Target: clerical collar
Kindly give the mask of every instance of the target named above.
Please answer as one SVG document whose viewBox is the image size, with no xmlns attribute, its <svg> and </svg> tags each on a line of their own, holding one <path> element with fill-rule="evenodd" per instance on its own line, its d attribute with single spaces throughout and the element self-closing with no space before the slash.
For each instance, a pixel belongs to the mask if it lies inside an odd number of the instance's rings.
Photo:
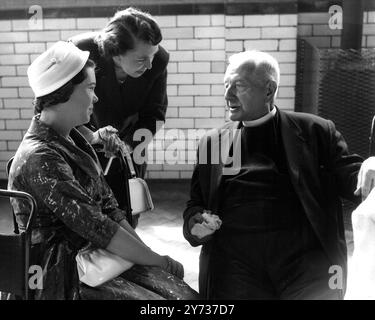
<svg viewBox="0 0 375 320">
<path fill-rule="evenodd" d="M 247 121 L 243 121 L 242 123 L 244 127 L 253 127 L 258 126 L 266 122 L 270 119 L 274 117 L 276 113 L 276 108 L 274 107 L 271 111 L 262 117 L 258 119 L 254 120 Z"/>
</svg>

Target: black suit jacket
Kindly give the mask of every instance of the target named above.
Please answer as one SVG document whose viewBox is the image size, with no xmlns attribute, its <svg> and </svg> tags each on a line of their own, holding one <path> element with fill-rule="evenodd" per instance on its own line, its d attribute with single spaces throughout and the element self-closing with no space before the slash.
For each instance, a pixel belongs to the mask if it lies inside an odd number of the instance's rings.
<svg viewBox="0 0 375 320">
<path fill-rule="evenodd" d="M 293 112 L 289 113 L 278 110 L 280 114 L 281 138 L 285 149 L 290 177 L 296 193 L 300 200 L 306 215 L 332 264 L 342 266 L 346 277 L 347 254 L 340 196 L 353 201 L 361 201 L 353 194 L 356 187 L 357 177 L 363 159 L 359 156 L 349 154 L 345 141 L 332 122 L 310 114 L 298 113 Z M 204 154 L 207 150 L 208 158 L 208 164 L 200 164 L 199 159 L 194 171 L 191 183 L 191 196 L 184 214 L 184 235 L 193 247 L 200 245 L 196 238 L 189 233 L 188 226 L 188 219 L 205 208 L 217 213 L 218 196 L 218 190 L 223 172 L 223 164 L 210 164 L 211 145 L 220 143 L 225 139 L 219 130 L 212 130 L 202 141 L 207 140 L 207 144 L 201 142 L 199 148 L 208 148 L 199 154 Z M 202 296 L 209 297 L 209 261 L 211 240 L 203 244 L 200 260 L 200 266 L 199 285 Z M 222 129 L 232 130 L 239 127 L 239 122 L 232 122 L 225 125 Z"/>
<path fill-rule="evenodd" d="M 117 81 L 115 73 L 114 64 L 112 58 L 106 58 L 100 55 L 97 44 L 94 40 L 97 34 L 96 32 L 86 33 L 75 36 L 69 40 L 82 50 L 90 51 L 90 58 L 97 64 L 96 73 L 97 85 L 95 91 L 99 100 L 94 106 L 94 111 L 92 116 L 90 122 L 96 129 L 108 125 L 112 125 L 120 131 L 120 136 L 134 148 L 138 143 L 132 139 L 134 131 L 140 128 L 145 128 L 150 130 L 153 135 L 160 126 L 156 129 L 156 121 L 160 121 L 164 123 L 168 103 L 167 94 L 167 66 L 169 59 L 169 54 L 163 47 L 159 46 L 159 50 L 156 54 L 153 61 L 151 69 L 146 71 L 143 75 L 138 78 L 128 77 L 124 83 L 120 85 Z"/>
</svg>

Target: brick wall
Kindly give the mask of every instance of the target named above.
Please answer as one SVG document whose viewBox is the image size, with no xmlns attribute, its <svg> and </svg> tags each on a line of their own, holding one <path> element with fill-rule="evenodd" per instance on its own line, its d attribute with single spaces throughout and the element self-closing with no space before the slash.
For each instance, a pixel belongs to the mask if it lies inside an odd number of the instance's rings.
<svg viewBox="0 0 375 320">
<path fill-rule="evenodd" d="M 340 38 L 341 34 L 341 30 L 331 30 L 328 25 L 329 15 L 330 14 L 322 12 L 320 13 L 298 13 L 298 36 L 309 41 L 310 43 L 319 48 L 339 48 L 341 43 Z M 371 48 L 375 47 L 375 11 L 371 11 L 369 12 L 364 12 L 362 46 L 365 48 Z"/>
<path fill-rule="evenodd" d="M 269 52 L 280 62 L 281 72 L 281 84 L 278 95 L 277 104 L 281 109 L 292 110 L 294 106 L 294 96 L 296 60 L 296 36 L 307 37 L 317 45 L 331 47 L 339 46 L 339 32 L 328 30 L 328 14 L 316 13 L 299 14 L 235 15 L 216 14 L 210 15 L 173 15 L 154 16 L 161 26 L 164 39 L 162 45 L 170 51 L 168 85 L 169 105 L 165 127 L 160 131 L 149 147 L 149 165 L 148 178 L 190 178 L 195 158 L 196 140 L 208 129 L 222 125 L 226 118 L 224 105 L 222 80 L 226 65 L 226 58 L 233 53 L 247 49 L 257 49 Z M 68 18 L 64 19 L 44 19 L 43 30 L 29 30 L 28 20 L 0 20 L 0 179 L 5 177 L 5 163 L 15 152 L 21 139 L 28 127 L 32 114 L 32 92 L 28 85 L 26 74 L 27 67 L 36 57 L 53 43 L 59 40 L 65 40 L 75 34 L 98 29 L 105 25 L 107 18 Z M 375 12 L 365 14 L 364 45 L 369 47 L 375 45 Z"/>
</svg>

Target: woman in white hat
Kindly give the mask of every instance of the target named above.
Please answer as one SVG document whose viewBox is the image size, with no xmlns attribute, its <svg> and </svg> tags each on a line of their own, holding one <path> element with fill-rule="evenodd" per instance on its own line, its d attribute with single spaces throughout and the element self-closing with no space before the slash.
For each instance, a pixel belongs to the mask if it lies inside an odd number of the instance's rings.
<svg viewBox="0 0 375 320">
<path fill-rule="evenodd" d="M 58 42 L 34 61 L 28 69 L 29 83 L 35 94 L 34 105 L 36 113 L 26 134 L 16 153 L 10 171 L 8 189 L 28 192 L 36 199 L 38 210 L 33 226 L 31 265 L 41 265 L 43 272 L 42 289 L 35 289 L 34 299 L 75 299 L 80 298 L 139 299 L 193 299 L 197 293 L 181 280 L 183 276 L 183 265 L 167 256 L 160 256 L 145 245 L 127 222 L 125 212 L 120 210 L 111 190 L 106 183 L 95 152 L 90 145 L 75 127 L 88 122 L 93 109 L 93 105 L 98 99 L 94 92 L 96 82 L 93 62 L 88 59 L 89 52 L 80 50 L 71 43 L 65 42 Z M 80 249 L 90 243 L 97 248 L 102 248 L 136 264 L 119 277 L 96 288 L 91 288 L 79 282 L 75 258 Z M 24 214 L 27 210 L 26 203 L 14 199 L 12 203 L 20 229 L 24 228 L 27 218 Z M 155 279 L 153 283 L 146 284 L 143 279 L 151 278 Z M 150 288 L 145 290 L 144 284 Z"/>
</svg>

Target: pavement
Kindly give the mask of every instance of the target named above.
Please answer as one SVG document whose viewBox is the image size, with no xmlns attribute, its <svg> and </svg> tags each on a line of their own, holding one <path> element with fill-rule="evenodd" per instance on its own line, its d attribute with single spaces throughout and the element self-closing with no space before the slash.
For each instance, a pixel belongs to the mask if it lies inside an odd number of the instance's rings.
<svg viewBox="0 0 375 320">
<path fill-rule="evenodd" d="M 185 282 L 189 284 L 193 289 L 198 290 L 198 283 L 199 257 L 200 247 L 193 248 L 184 238 L 182 232 L 182 213 L 189 196 L 190 182 L 187 180 L 149 180 L 148 183 L 152 196 L 155 207 L 154 211 L 147 213 L 141 215 L 138 226 L 136 230 L 145 243 L 158 253 L 164 255 L 168 255 L 182 263 L 185 269 Z M 5 232 L 11 230 L 12 226 L 11 213 L 8 200 L 0 198 L 0 232 Z M 350 225 L 347 222 L 351 219 L 346 217 L 346 234 L 349 259 L 352 254 L 353 248 L 353 237 Z M 0 188 L 6 187 L 6 181 L 0 181 Z"/>
</svg>

